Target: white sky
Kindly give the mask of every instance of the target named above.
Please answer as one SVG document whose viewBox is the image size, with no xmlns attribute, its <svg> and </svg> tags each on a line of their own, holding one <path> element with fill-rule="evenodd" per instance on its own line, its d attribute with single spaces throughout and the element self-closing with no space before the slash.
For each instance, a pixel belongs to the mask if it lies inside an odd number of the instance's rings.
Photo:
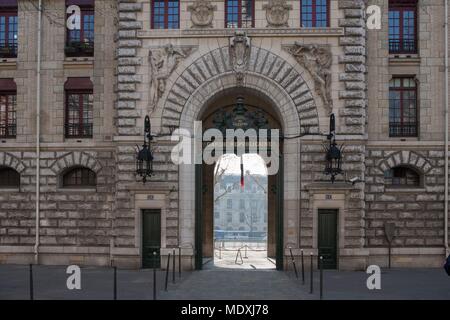
<svg viewBox="0 0 450 320">
<path fill-rule="evenodd" d="M 243 154 L 244 173 L 250 170 L 250 174 L 267 175 L 267 169 L 263 159 L 259 155 L 255 154 Z M 233 154 L 226 154 L 221 157 L 219 163 L 221 168 L 226 168 L 225 174 L 236 174 L 240 175 L 241 171 L 240 170 L 240 158 Z"/>
</svg>

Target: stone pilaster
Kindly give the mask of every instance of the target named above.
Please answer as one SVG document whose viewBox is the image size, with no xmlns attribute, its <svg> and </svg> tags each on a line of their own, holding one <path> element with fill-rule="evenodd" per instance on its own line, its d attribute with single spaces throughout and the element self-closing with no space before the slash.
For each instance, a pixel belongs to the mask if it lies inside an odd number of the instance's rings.
<svg viewBox="0 0 450 320">
<path fill-rule="evenodd" d="M 339 129 L 339 134 L 360 136 L 360 142 L 353 145 L 347 142 L 344 150 L 343 167 L 348 179 L 357 177 L 360 181 L 364 181 L 365 167 L 365 144 L 367 99 L 366 92 L 367 88 L 366 81 L 366 35 L 365 12 L 366 4 L 364 0 L 346 0 L 338 2 L 339 9 L 343 10 L 344 18 L 339 20 L 339 26 L 344 28 L 344 35 L 339 39 L 344 53 L 339 59 L 339 63 L 344 65 L 344 72 L 339 75 L 339 79 L 344 85 L 344 90 L 339 92 L 339 97 L 343 102 L 343 107 L 339 111 L 340 124 Z M 360 182 L 350 191 L 345 225 L 346 229 L 346 235 L 345 248 L 360 248 L 364 246 L 365 229 L 366 225 L 364 196 L 365 182 Z"/>
<path fill-rule="evenodd" d="M 351 134 L 365 134 L 366 96 L 366 43 L 365 12 L 365 2 L 362 0 L 345 0 L 339 2 L 339 9 L 344 10 L 344 18 L 339 21 L 339 26 L 344 28 L 344 34 L 340 39 L 340 45 L 343 47 L 344 55 L 340 57 L 339 62 L 344 65 L 344 72 L 339 76 L 340 81 L 344 83 L 346 89 L 339 93 L 339 98 L 344 100 L 344 107 L 340 110 L 339 115 L 342 119 L 341 126 L 342 133 Z"/>
<path fill-rule="evenodd" d="M 137 30 L 142 29 L 142 23 L 137 20 L 137 13 L 142 10 L 142 3 L 139 3 L 134 0 L 119 0 L 119 21 L 117 37 L 117 86 L 116 90 L 117 94 L 117 118 L 116 120 L 117 134 L 121 136 L 134 135 L 140 134 L 139 128 L 135 120 L 141 116 L 136 109 L 136 101 L 140 99 L 140 94 L 136 89 L 137 84 L 141 82 L 141 77 L 136 74 L 136 68 L 142 64 L 142 58 L 139 58 L 137 54 L 138 48 L 141 47 L 141 41 L 137 37 Z"/>
</svg>

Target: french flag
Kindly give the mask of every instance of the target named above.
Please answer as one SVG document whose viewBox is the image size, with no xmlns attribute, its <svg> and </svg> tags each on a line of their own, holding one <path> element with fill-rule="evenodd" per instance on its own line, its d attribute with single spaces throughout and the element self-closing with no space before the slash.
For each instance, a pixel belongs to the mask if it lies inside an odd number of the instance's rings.
<svg viewBox="0 0 450 320">
<path fill-rule="evenodd" d="M 243 160 L 243 156 L 241 156 L 240 168 L 241 172 L 241 176 L 240 181 L 241 189 L 244 189 L 244 169 Z"/>
</svg>

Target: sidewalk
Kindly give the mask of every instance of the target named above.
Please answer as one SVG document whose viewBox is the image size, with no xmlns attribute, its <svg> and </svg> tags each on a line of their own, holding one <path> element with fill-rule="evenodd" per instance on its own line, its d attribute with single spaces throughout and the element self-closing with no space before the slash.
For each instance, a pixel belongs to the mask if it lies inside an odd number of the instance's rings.
<svg viewBox="0 0 450 320">
<path fill-rule="evenodd" d="M 293 273 L 269 270 L 210 268 L 202 271 L 183 272 L 181 280 L 176 273 L 176 284 L 172 284 L 172 275 L 170 274 L 168 291 L 164 292 L 165 271 L 157 271 L 157 299 L 178 300 L 196 299 L 227 300 L 263 300 L 267 299 L 282 300 L 300 300 L 319 299 L 319 273 L 314 273 L 314 294 L 309 294 L 309 276 L 307 272 L 305 285 L 301 285 L 301 279 L 296 279 Z M 352 272 L 324 271 L 324 300 L 349 299 L 377 300 L 382 299 L 393 300 L 407 299 L 427 300 L 431 299 L 450 300 L 450 279 L 442 269 L 394 269 L 383 270 L 381 280 L 382 290 L 369 291 L 366 286 L 368 275 L 364 272 Z M 65 266 L 34 266 L 34 299 L 39 300 L 57 299 L 62 300 L 96 299 L 109 300 L 113 299 L 113 268 L 82 268 L 81 290 L 68 290 L 66 286 L 67 275 Z M 122 270 L 118 269 L 117 273 L 118 279 L 117 290 L 119 299 L 153 300 L 153 270 Z M 29 279 L 28 266 L 0 265 L 0 300 L 11 299 L 29 299 Z"/>
</svg>

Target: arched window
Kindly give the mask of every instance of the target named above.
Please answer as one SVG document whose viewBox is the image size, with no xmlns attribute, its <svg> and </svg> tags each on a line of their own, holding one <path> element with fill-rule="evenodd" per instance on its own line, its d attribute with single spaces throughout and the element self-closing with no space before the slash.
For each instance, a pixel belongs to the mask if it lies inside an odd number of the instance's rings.
<svg viewBox="0 0 450 320">
<path fill-rule="evenodd" d="M 63 187 L 72 188 L 77 188 L 96 187 L 96 175 L 93 171 L 88 168 L 81 167 L 77 167 L 69 170 L 63 175 L 62 184 Z"/>
<path fill-rule="evenodd" d="M 20 175 L 18 172 L 11 168 L 2 167 L 1 169 L 0 167 L 0 188 L 18 188 L 20 185 Z"/>
<path fill-rule="evenodd" d="M 419 187 L 421 182 L 420 179 L 420 174 L 414 170 L 410 168 L 401 166 L 402 167 L 397 167 L 390 169 L 385 172 L 385 184 L 389 186 L 396 187 Z"/>
</svg>

